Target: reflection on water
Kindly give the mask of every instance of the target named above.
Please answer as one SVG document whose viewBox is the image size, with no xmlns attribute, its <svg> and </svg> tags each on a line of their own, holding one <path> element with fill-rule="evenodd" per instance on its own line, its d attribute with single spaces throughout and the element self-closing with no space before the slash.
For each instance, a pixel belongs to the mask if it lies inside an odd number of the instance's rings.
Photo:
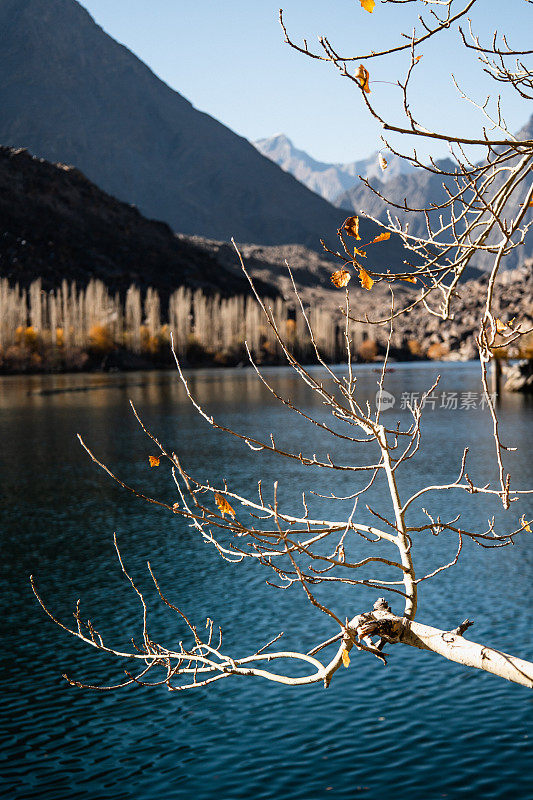
<svg viewBox="0 0 533 800">
<path fill-rule="evenodd" d="M 287 649 L 306 649 L 331 634 L 331 625 L 295 590 L 280 592 L 266 586 L 261 567 L 223 563 L 183 522 L 124 493 L 92 464 L 75 439 L 77 431 L 122 478 L 167 500 L 176 499 L 172 479 L 163 469 L 149 470 L 147 457 L 154 449 L 139 430 L 127 404 L 130 397 L 151 429 L 178 451 L 187 467 L 198 475 L 228 480 L 236 490 L 253 491 L 260 478 L 266 487 L 279 477 L 283 502 L 299 504 L 302 489 L 349 494 L 360 485 L 352 476 L 325 474 L 251 450 L 211 429 L 193 410 L 173 372 L 119 375 L 14 376 L 0 379 L 2 580 L 0 594 L 3 608 L 1 766 L 3 796 L 62 800 L 68 798 L 198 799 L 283 798 L 310 800 L 322 797 L 425 800 L 442 797 L 524 798 L 533 796 L 530 761 L 532 707 L 528 690 L 444 661 L 430 654 L 396 648 L 387 668 L 359 653 L 326 691 L 317 687 L 298 689 L 250 681 L 219 682 L 204 692 L 170 694 L 162 689 L 128 688 L 118 695 L 70 689 L 61 678 L 62 672 L 90 682 L 115 682 L 123 674 L 114 662 L 77 645 L 44 617 L 29 591 L 28 574 L 33 571 L 43 595 L 66 622 L 80 596 L 83 614 L 118 645 L 139 632 L 138 600 L 131 594 L 113 556 L 112 533 L 116 531 L 128 567 L 149 597 L 153 634 L 176 644 L 186 631 L 155 599 L 145 564 L 149 558 L 165 592 L 199 624 L 209 615 L 224 627 L 226 651 L 240 655 L 252 651 L 283 629 Z M 525 536 L 515 547 L 489 551 L 467 545 L 455 569 L 421 585 L 419 620 L 449 629 L 467 616 L 476 620 L 471 637 L 529 659 L 533 658 L 530 614 L 533 545 Z M 191 388 L 207 409 L 227 425 L 257 436 L 275 432 L 280 445 L 319 456 L 332 448 L 324 433 L 279 406 L 248 369 L 191 373 Z M 470 472 L 477 480 L 494 478 L 489 418 L 481 409 L 436 409 L 426 412 L 423 449 L 398 479 L 403 496 L 422 484 L 454 478 L 463 446 L 472 446 Z M 401 393 L 423 391 L 442 369 L 442 391 L 480 392 L 476 365 L 400 365 L 387 379 L 387 388 L 398 399 L 389 419 L 403 418 Z M 526 484 L 531 475 L 532 407 L 529 399 L 515 394 L 502 399 L 501 414 L 504 441 L 521 445 L 508 464 L 515 480 Z M 481 497 L 452 496 L 432 501 L 431 510 L 451 516 L 462 511 L 465 525 L 480 525 L 494 512 L 497 524 L 510 529 L 522 512 L 533 516 L 531 505 L 505 513 Z M 413 544 L 418 575 L 452 558 L 456 542 L 421 535 Z M 287 370 L 267 370 L 278 392 L 325 420 L 325 409 Z M 351 616 L 376 598 L 367 588 L 328 588 L 326 598 L 339 614 Z M 360 397 L 374 402 L 377 376 L 369 367 L 358 367 Z M 362 460 L 364 450 L 336 441 L 333 452 L 339 460 Z M 388 500 L 378 485 L 371 498 L 377 509 Z M 323 511 L 325 500 L 310 501 Z M 366 554 L 364 542 L 353 547 Z"/>
</svg>

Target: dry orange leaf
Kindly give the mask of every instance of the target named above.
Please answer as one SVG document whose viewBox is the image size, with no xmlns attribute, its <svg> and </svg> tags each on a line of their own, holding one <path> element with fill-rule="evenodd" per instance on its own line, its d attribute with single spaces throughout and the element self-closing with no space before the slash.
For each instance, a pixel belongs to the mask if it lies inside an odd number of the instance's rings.
<svg viewBox="0 0 533 800">
<path fill-rule="evenodd" d="M 372 240 L 371 244 L 387 240 L 390 238 L 391 234 L 390 232 L 386 232 L 379 235 L 373 240 Z"/>
<path fill-rule="evenodd" d="M 388 164 L 388 163 L 384 156 L 380 153 L 378 155 L 378 161 L 380 166 L 383 171 L 387 168 Z"/>
<path fill-rule="evenodd" d="M 355 75 L 355 78 L 365 93 L 370 93 L 369 82 L 369 73 L 367 69 L 361 64 L 360 64 Z"/>
<path fill-rule="evenodd" d="M 374 9 L 375 5 L 375 0 L 360 0 L 361 6 L 363 9 L 370 13 L 372 13 Z"/>
<path fill-rule="evenodd" d="M 525 518 L 523 514 L 520 520 L 521 524 L 526 531 L 531 533 L 531 522 L 533 522 L 533 520 L 529 522 L 525 520 Z"/>
<path fill-rule="evenodd" d="M 355 258 L 360 257 L 365 258 L 367 257 L 366 252 L 365 250 L 361 250 L 357 248 L 354 248 L 354 256 Z"/>
<path fill-rule="evenodd" d="M 350 663 L 350 657 L 348 652 L 345 648 L 342 651 L 342 662 L 345 668 L 349 668 L 348 667 Z"/>
<path fill-rule="evenodd" d="M 411 283 L 416 283 L 416 278 L 415 278 L 411 276 L 406 276 L 408 277 L 404 277 L 400 278 L 400 280 Z"/>
<path fill-rule="evenodd" d="M 226 499 L 220 493 L 215 493 L 215 500 L 216 504 L 220 511 L 223 517 L 226 513 L 233 518 L 235 518 L 235 511 Z"/>
<path fill-rule="evenodd" d="M 347 234 L 354 237 L 359 240 L 361 239 L 359 232 L 359 218 L 356 216 L 352 216 L 354 217 L 347 218 L 344 223 L 343 227 Z"/>
<path fill-rule="evenodd" d="M 418 63 L 423 56 L 422 55 L 418 55 L 420 56 L 417 56 L 414 60 L 415 63 Z"/>
<path fill-rule="evenodd" d="M 177 502 L 173 504 L 173 510 L 174 512 L 178 512 L 180 509 L 179 502 L 178 504 Z"/>
<path fill-rule="evenodd" d="M 359 271 L 359 276 L 361 283 L 362 287 L 368 290 L 371 290 L 374 283 L 373 279 L 370 276 L 362 267 Z"/>
<path fill-rule="evenodd" d="M 350 273 L 346 270 L 342 269 L 334 272 L 331 276 L 331 281 L 337 288 L 341 288 L 345 287 L 348 283 L 351 277 Z"/>
<path fill-rule="evenodd" d="M 160 457 L 156 457 L 150 455 L 149 458 L 150 467 L 158 467 L 160 464 Z"/>
<path fill-rule="evenodd" d="M 499 334 L 503 334 L 507 331 L 512 332 L 512 325 L 515 319 L 514 318 L 505 323 L 499 319 L 495 319 L 496 331 Z"/>
</svg>

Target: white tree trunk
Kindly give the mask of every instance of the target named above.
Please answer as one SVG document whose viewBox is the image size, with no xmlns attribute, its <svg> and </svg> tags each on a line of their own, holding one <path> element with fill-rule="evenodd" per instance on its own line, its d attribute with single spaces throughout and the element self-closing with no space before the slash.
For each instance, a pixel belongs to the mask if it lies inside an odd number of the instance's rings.
<svg viewBox="0 0 533 800">
<path fill-rule="evenodd" d="M 521 659 L 466 639 L 462 636 L 450 633 L 413 621 L 405 621 L 400 641 L 405 644 L 425 650 L 430 650 L 450 660 L 463 665 L 486 671 L 529 688 L 533 688 L 533 664 Z"/>
</svg>

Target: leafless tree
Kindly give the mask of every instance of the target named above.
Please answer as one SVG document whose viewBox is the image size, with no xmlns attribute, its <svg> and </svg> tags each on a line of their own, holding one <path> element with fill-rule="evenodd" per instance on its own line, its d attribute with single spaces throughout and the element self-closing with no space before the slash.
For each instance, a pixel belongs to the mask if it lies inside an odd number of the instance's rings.
<svg viewBox="0 0 533 800">
<path fill-rule="evenodd" d="M 281 633 L 259 651 L 245 657 L 228 655 L 222 647 L 222 632 L 208 619 L 205 637 L 180 608 L 166 597 L 151 567 L 147 565 L 161 600 L 176 612 L 186 624 L 191 641 L 175 650 L 154 641 L 150 636 L 146 601 L 125 566 L 115 540 L 120 565 L 142 605 L 143 636 L 127 653 L 108 645 L 90 621 L 82 621 L 79 603 L 74 614 L 77 626 L 70 628 L 55 618 L 31 583 L 44 610 L 58 625 L 98 650 L 143 664 L 141 671 L 126 671 L 126 680 L 120 684 L 165 685 L 171 690 L 197 688 L 234 675 L 254 676 L 292 685 L 322 682 L 327 687 L 338 667 L 349 664 L 349 651 L 354 647 L 387 662 L 382 646 L 398 642 L 433 651 L 453 661 L 482 669 L 533 688 L 533 664 L 467 640 L 462 635 L 471 622 L 467 619 L 453 631 L 444 631 L 415 622 L 418 583 L 436 577 L 457 563 L 466 537 L 484 548 L 507 546 L 530 529 L 530 522 L 523 517 L 507 532 L 496 531 L 493 519 L 481 531 L 464 528 L 459 514 L 445 519 L 425 511 L 427 522 L 423 525 L 409 524 L 409 510 L 419 499 L 432 493 L 453 492 L 502 497 L 502 489 L 473 483 L 467 472 L 467 450 L 462 454 L 456 479 L 446 484 L 423 486 L 408 498 L 400 496 L 397 477 L 421 447 L 421 418 L 424 405 L 439 379 L 425 392 L 420 403 L 411 407 L 409 425 L 389 427 L 382 420 L 380 399 L 384 390 L 387 358 L 380 376 L 376 411 L 358 400 L 357 379 L 352 365 L 349 333 L 350 294 L 345 288 L 347 375 L 339 375 L 322 359 L 303 303 L 300 308 L 323 373 L 312 372 L 295 359 L 280 332 L 271 308 L 255 296 L 289 365 L 331 413 L 331 422 L 320 421 L 279 394 L 249 356 L 260 381 L 281 404 L 333 438 L 354 445 L 363 444 L 368 454 L 367 463 L 340 463 L 327 454 L 323 458 L 281 448 L 272 433 L 261 439 L 228 428 L 207 413 L 193 395 L 176 353 L 176 367 L 188 397 L 205 423 L 236 438 L 253 450 L 270 452 L 303 467 L 348 473 L 363 484 L 349 496 L 327 495 L 330 506 L 352 500 L 352 510 L 347 518 L 313 518 L 308 509 L 308 493 L 303 493 L 301 510 L 286 510 L 278 500 L 278 483 L 269 490 L 259 482 L 256 498 L 247 497 L 233 490 L 226 482 L 220 486 L 193 477 L 178 455 L 148 430 L 132 404 L 138 422 L 157 452 L 149 458 L 152 465 L 169 464 L 178 499 L 173 503 L 150 496 L 126 484 L 79 439 L 91 458 L 127 491 L 189 521 L 191 528 L 226 561 L 237 562 L 253 559 L 272 572 L 272 585 L 281 588 L 299 585 L 312 605 L 330 618 L 337 632 L 327 641 L 318 643 L 309 653 L 271 650 Z M 393 614 L 385 598 L 379 598 L 373 608 L 354 615 L 351 607 L 342 618 L 317 597 L 314 587 L 333 583 L 369 587 L 403 599 L 403 616 Z M 457 540 L 455 556 L 447 563 L 438 565 L 429 573 L 417 578 L 413 558 L 413 534 L 453 535 Z M 358 522 L 358 506 L 367 491 L 381 480 L 386 484 L 393 512 L 367 507 L 376 520 L 375 526 Z M 264 669 L 260 664 L 285 659 L 305 662 L 312 668 L 308 676 L 296 677 Z M 334 656 L 325 665 L 315 657 L 319 650 L 340 641 Z M 353 558 L 358 538 L 368 543 L 369 554 L 361 559 Z M 519 501 L 529 490 L 507 490 L 509 506 Z M 156 680 L 147 674 L 157 667 L 164 671 Z M 397 579 L 388 578 L 396 570 Z"/>
<path fill-rule="evenodd" d="M 466 539 L 484 548 L 505 547 L 531 532 L 531 523 L 520 511 L 533 489 L 511 487 L 510 474 L 504 470 L 496 411 L 489 399 L 485 367 L 502 335 L 509 342 L 521 333 L 519 327 L 497 322 L 491 312 L 492 292 L 504 256 L 522 241 L 527 229 L 524 216 L 533 196 L 533 184 L 525 193 L 523 204 L 507 222 L 502 214 L 528 181 L 533 142 L 516 141 L 508 132 L 502 117 L 488 118 L 498 135 L 468 139 L 430 132 L 415 120 L 408 98 L 409 81 L 417 62 L 417 46 L 463 20 L 475 0 L 454 11 L 452 0 L 426 0 L 422 4 L 430 7 L 431 21 L 419 20 L 423 30 L 384 50 L 350 57 L 338 54 L 328 39 L 321 39 L 319 54 L 292 42 L 284 26 L 287 41 L 305 55 L 331 63 L 357 86 L 370 113 L 382 123 L 384 130 L 447 141 L 458 165 L 452 176 L 456 189 L 440 209 L 450 215 L 434 228 L 426 208 L 427 237 L 415 237 L 391 215 L 383 235 L 396 233 L 416 259 L 397 276 L 362 268 L 360 250 L 351 246 L 346 237 L 358 240 L 357 218 L 348 219 L 340 232 L 343 248 L 337 254 L 345 266 L 332 276 L 336 285 L 343 290 L 347 371 L 341 375 L 323 359 L 310 318 L 294 284 L 295 297 L 321 372 L 307 369 L 294 354 L 272 308 L 260 299 L 241 259 L 241 263 L 276 344 L 300 379 L 332 415 L 326 422 L 282 396 L 250 357 L 258 379 L 281 404 L 323 433 L 354 448 L 354 459 L 345 463 L 327 453 L 323 456 L 282 448 L 272 432 L 260 438 L 229 428 L 209 414 L 195 397 L 174 349 L 179 376 L 187 395 L 203 422 L 237 439 L 253 451 L 268 452 L 308 470 L 349 475 L 355 484 L 349 496 L 304 491 L 300 509 L 285 509 L 277 481 L 271 488 L 259 483 L 256 496 L 248 497 L 225 482 L 221 485 L 194 477 L 180 456 L 148 430 L 134 406 L 132 410 L 156 454 L 149 457 L 152 466 L 168 465 L 175 485 L 176 502 L 153 497 L 123 481 L 80 439 L 92 460 L 128 492 L 181 518 L 227 562 L 256 561 L 271 575 L 270 583 L 279 588 L 299 587 L 312 605 L 332 622 L 332 636 L 305 653 L 272 649 L 282 636 L 280 632 L 256 652 L 244 656 L 225 652 L 221 631 L 209 618 L 201 630 L 167 594 L 149 564 L 148 568 L 160 600 L 176 613 L 188 638 L 172 649 L 151 637 L 147 602 L 125 565 L 115 539 L 120 566 L 138 596 L 142 613 L 142 638 L 125 652 L 106 642 L 90 620 L 83 621 L 78 601 L 72 628 L 55 617 L 31 580 L 35 593 L 45 612 L 61 627 L 90 646 L 130 663 L 124 682 L 91 688 L 110 690 L 133 684 L 166 686 L 171 692 L 197 688 L 235 676 L 260 677 L 287 685 L 329 684 L 340 666 L 348 667 L 352 648 L 385 663 L 388 657 L 383 648 L 398 643 L 430 651 L 533 689 L 533 664 L 463 637 L 471 622 L 467 619 L 449 632 L 416 621 L 418 584 L 439 578 L 458 563 Z M 493 261 L 478 341 L 498 463 L 499 483 L 475 483 L 468 473 L 468 450 L 459 457 L 454 477 L 444 484 L 421 486 L 407 498 L 400 493 L 398 477 L 422 447 L 421 418 L 438 380 L 409 411 L 408 424 L 387 425 L 381 410 L 387 370 L 387 356 L 380 375 L 376 409 L 360 399 L 352 358 L 349 271 L 355 267 L 367 289 L 375 281 L 414 280 L 424 287 L 407 307 L 396 308 L 392 288 L 390 311 L 371 323 L 389 324 L 389 346 L 396 317 L 417 303 L 443 319 L 451 316 L 459 279 L 472 258 L 478 252 L 490 253 Z M 410 60 L 406 77 L 399 85 L 404 97 L 405 125 L 385 121 L 369 98 L 368 68 L 353 63 L 383 57 L 404 50 Z M 493 518 L 477 531 L 463 524 L 459 513 L 441 516 L 431 511 L 431 497 L 458 493 L 464 506 L 472 494 L 500 500 L 512 522 L 506 531 L 497 529 Z M 531 77 L 522 64 L 512 72 L 505 67 L 508 55 L 526 56 L 495 40 L 485 49 L 471 32 L 469 41 L 461 30 L 466 46 L 473 48 L 495 79 L 527 94 Z M 416 542 L 423 532 L 455 539 L 453 558 L 420 576 L 415 568 Z M 376 524 L 361 523 L 360 505 L 367 501 L 366 493 L 382 482 L 390 499 L 389 509 L 366 505 Z M 340 614 L 322 599 L 331 583 L 354 587 L 353 600 Z M 371 608 L 358 609 L 356 587 L 364 586 L 403 602 L 402 615 L 394 614 L 387 600 L 380 596 Z M 308 664 L 308 674 L 298 677 L 271 667 L 279 662 Z M 309 493 L 327 500 L 331 512 L 315 517 L 310 512 Z M 465 155 L 468 144 L 485 148 L 487 160 L 482 166 Z M 422 169 L 439 170 L 435 163 L 423 164 L 414 153 L 409 158 Z M 336 647 L 330 659 L 319 660 L 316 655 L 330 646 Z M 350 500 L 352 510 L 346 517 L 334 512 Z M 422 498 L 425 524 L 416 524 Z M 359 558 L 359 543 L 364 542 L 368 554 Z M 382 0 L 386 3 L 410 3 L 416 0 Z M 363 463 L 358 459 L 362 447 L 367 456 Z M 68 678 L 76 686 L 88 685 Z"/>
</svg>

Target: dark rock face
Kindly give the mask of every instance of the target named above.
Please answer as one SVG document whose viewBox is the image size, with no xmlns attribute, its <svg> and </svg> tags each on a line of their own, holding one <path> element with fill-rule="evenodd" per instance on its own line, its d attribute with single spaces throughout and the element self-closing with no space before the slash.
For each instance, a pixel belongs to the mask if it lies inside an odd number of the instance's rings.
<svg viewBox="0 0 533 800">
<path fill-rule="evenodd" d="M 25 151 L 0 147 L 0 276 L 25 286 L 37 278 L 42 278 L 45 290 L 59 285 L 63 279 L 75 280 L 84 286 L 91 278 L 99 278 L 111 289 L 123 291 L 133 282 L 140 287 L 154 286 L 165 297 L 182 284 L 209 292 L 217 291 L 225 296 L 249 292 L 249 284 L 241 273 L 228 271 L 205 249 L 175 235 L 167 224 L 146 219 L 136 208 L 119 201 L 102 191 L 77 170 L 34 158 Z M 274 296 L 278 292 L 273 286 L 260 283 L 260 292 Z"/>
<path fill-rule="evenodd" d="M 139 207 L 143 214 L 166 221 L 175 231 L 226 240 L 257 241 L 267 244 L 299 242 L 320 248 L 319 238 L 334 233 L 346 215 L 323 200 L 257 152 L 253 146 L 207 114 L 199 112 L 183 97 L 160 80 L 131 52 L 108 36 L 75 0 L 0 0 L 1 47 L 0 52 L 0 144 L 28 148 L 35 156 L 74 165 L 106 191 Z"/>
<path fill-rule="evenodd" d="M 527 393 L 529 394 L 533 393 L 533 359 L 523 359 L 508 369 L 505 374 L 506 380 L 504 387 L 506 391 Z"/>
</svg>

